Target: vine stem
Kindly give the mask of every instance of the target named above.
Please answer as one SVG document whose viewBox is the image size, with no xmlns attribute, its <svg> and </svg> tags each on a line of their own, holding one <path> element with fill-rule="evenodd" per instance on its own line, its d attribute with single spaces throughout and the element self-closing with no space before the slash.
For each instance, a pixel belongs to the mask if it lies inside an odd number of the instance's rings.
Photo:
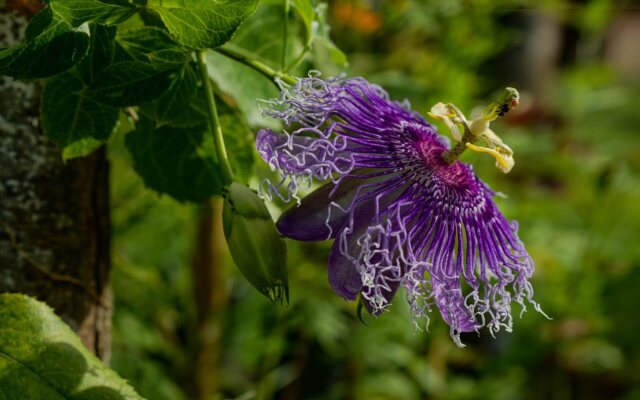
<svg viewBox="0 0 640 400">
<path fill-rule="evenodd" d="M 217 158 L 220 164 L 225 185 L 231 184 L 234 180 L 234 176 L 227 154 L 222 131 L 217 110 L 216 104 L 213 91 L 208 72 L 204 50 L 199 50 L 197 54 L 198 67 L 205 91 L 207 103 L 207 110 L 210 124 L 215 146 Z"/>
<path fill-rule="evenodd" d="M 296 78 L 288 74 L 276 70 L 256 60 L 251 59 L 240 52 L 227 48 L 220 47 L 214 50 L 226 56 L 250 67 L 259 72 L 273 81 L 276 82 L 276 78 L 294 86 L 297 82 Z"/>
</svg>

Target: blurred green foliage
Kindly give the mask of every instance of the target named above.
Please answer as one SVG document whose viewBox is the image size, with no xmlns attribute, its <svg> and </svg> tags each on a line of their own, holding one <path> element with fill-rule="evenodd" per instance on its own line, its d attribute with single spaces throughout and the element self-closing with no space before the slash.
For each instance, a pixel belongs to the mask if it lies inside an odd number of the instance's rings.
<svg viewBox="0 0 640 400">
<path fill-rule="evenodd" d="M 212 398 L 258 399 L 640 399 L 640 320 L 634 312 L 640 309 L 640 197 L 639 82 L 608 67 L 601 50 L 618 16 L 628 13 L 632 3 L 544 1 L 531 8 L 521 1 L 443 1 L 372 0 L 366 1 L 334 1 L 328 8 L 332 39 L 350 57 L 349 75 L 361 75 L 385 87 L 395 99 L 407 98 L 423 114 L 437 101 L 451 101 L 467 112 L 506 86 L 516 85 L 525 95 L 521 111 L 494 128 L 515 151 L 516 167 L 504 176 L 487 156 L 465 153 L 463 160 L 474 164 L 479 175 L 506 198 L 496 198 L 505 216 L 520 221 L 520 235 L 538 266 L 533 281 L 537 299 L 551 320 L 531 310 L 515 321 L 513 333 L 462 337 L 468 347 L 459 350 L 449 339 L 447 326 L 434 313 L 428 333 L 413 329 L 403 297 L 398 296 L 390 312 L 361 324 L 355 316 L 355 306 L 333 295 L 326 279 L 326 264 L 330 243 L 301 243 L 289 241 L 290 305 L 283 308 L 268 301 L 246 283 L 214 240 L 209 245 L 217 252 L 211 289 L 218 300 L 203 324 L 196 302 L 197 281 L 194 277 L 202 225 L 209 207 L 183 204 L 149 191 L 129 167 L 121 136 L 111 145 L 115 309 L 112 365 L 146 398 L 164 400 L 200 398 L 198 377 L 211 377 Z M 532 72 L 531 46 L 555 47 L 559 48 L 549 73 Z M 342 71 L 320 48 L 298 70 L 314 67 L 329 74 Z M 559 27 L 560 43 L 541 43 L 535 29 L 540 20 Z M 253 18 L 262 15 L 271 39 L 264 44 L 276 47 L 271 9 L 259 9 Z M 247 46 L 261 33 L 240 31 L 236 40 Z M 252 180 L 270 173 L 263 163 L 257 161 Z M 241 110 L 247 113 L 249 93 L 242 93 Z M 261 119 L 255 112 L 250 120 L 255 130 Z M 301 43 L 290 41 L 288 46 L 300 50 Z M 220 64 L 215 73 L 224 74 L 224 65 Z M 276 66 L 279 58 L 264 59 Z"/>
</svg>

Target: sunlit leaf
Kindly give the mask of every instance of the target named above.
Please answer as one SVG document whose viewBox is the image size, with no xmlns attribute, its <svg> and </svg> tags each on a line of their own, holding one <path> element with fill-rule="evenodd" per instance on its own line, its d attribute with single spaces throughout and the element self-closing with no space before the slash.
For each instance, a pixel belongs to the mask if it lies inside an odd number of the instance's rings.
<svg viewBox="0 0 640 400">
<path fill-rule="evenodd" d="M 104 24 L 117 24 L 124 21 L 135 13 L 137 7 L 125 0 L 50 0 L 50 6 L 54 13 L 73 26 L 79 26 L 86 22 L 92 22 Z"/>
<path fill-rule="evenodd" d="M 278 122 L 273 119 L 263 117 L 259 105 L 259 99 L 268 99 L 278 97 L 278 90 L 272 82 L 257 72 L 246 66 L 240 64 L 220 54 L 210 51 L 207 55 L 207 62 L 209 74 L 220 90 L 234 99 L 237 103 L 238 107 L 246 117 L 250 125 L 256 127 L 270 127 L 275 128 L 279 127 Z"/>
<path fill-rule="evenodd" d="M 1 294 L 0 302 L 0 398 L 8 400 L 42 399 L 51 400 L 81 399 L 130 400 L 142 399 L 127 383 L 89 352 L 66 324 L 60 320 L 48 306 L 36 300 L 20 294 Z"/>
<path fill-rule="evenodd" d="M 226 1 L 214 0 L 149 0 L 148 7 L 155 11 L 159 14 L 168 30 L 170 31 L 177 41 L 186 46 L 198 49 L 217 47 L 230 40 L 236 30 L 245 19 L 254 12 L 260 0 L 230 0 Z"/>
</svg>

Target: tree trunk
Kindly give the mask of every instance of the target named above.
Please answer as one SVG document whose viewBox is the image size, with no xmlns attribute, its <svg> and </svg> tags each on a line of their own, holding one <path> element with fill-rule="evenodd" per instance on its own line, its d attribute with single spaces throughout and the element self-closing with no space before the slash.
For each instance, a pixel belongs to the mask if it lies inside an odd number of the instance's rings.
<svg viewBox="0 0 640 400">
<path fill-rule="evenodd" d="M 86 346 L 103 360 L 109 359 L 111 298 L 107 283 L 110 260 L 110 231 L 108 193 L 108 166 L 103 149 L 88 157 L 63 163 L 57 146 L 43 136 L 39 124 L 39 103 L 41 88 L 37 82 L 23 83 L 0 75 L 0 292 L 21 292 L 35 297 L 49 304 L 79 335 Z M 34 13 L 34 1 L 0 0 L 0 48 L 9 47 L 21 41 L 30 13 Z"/>
</svg>

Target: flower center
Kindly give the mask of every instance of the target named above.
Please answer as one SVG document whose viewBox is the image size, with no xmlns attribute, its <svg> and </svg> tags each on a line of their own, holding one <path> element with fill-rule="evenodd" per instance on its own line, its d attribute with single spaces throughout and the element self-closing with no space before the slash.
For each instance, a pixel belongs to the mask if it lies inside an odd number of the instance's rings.
<svg viewBox="0 0 640 400">
<path fill-rule="evenodd" d="M 468 188 L 473 182 L 469 169 L 469 167 L 458 161 L 451 164 L 447 162 L 442 155 L 447 151 L 447 148 L 438 143 L 434 144 L 433 141 L 423 141 L 418 144 L 420 158 L 425 168 L 427 174 L 430 178 L 441 182 L 447 186 L 455 188 Z"/>
</svg>

